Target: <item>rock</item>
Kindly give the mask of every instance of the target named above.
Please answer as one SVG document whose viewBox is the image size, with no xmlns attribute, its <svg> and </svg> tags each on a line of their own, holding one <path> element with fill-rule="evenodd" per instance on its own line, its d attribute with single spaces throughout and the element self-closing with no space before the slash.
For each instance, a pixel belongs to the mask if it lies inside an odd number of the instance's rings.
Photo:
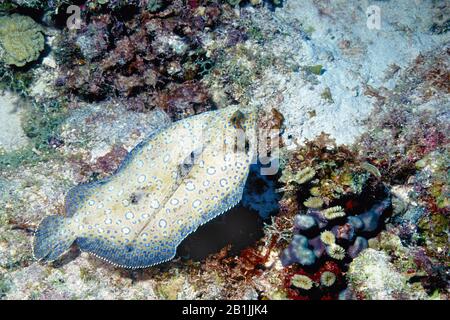
<svg viewBox="0 0 450 320">
<path fill-rule="evenodd" d="M 407 281 L 407 277 L 396 270 L 391 262 L 389 257 L 386 253 L 372 249 L 366 249 L 356 258 L 350 264 L 347 276 L 349 282 L 349 286 L 356 294 L 356 296 L 366 299 L 384 300 L 405 299 L 426 299 L 427 295 L 424 291 L 410 285 Z"/>
<path fill-rule="evenodd" d="M 22 146 L 27 145 L 28 139 L 22 129 L 21 124 L 21 111 L 16 106 L 19 98 L 9 93 L 5 94 L 0 96 L 0 125 L 1 129 L 0 140 L 0 150 L 3 149 L 7 152 L 18 149 Z"/>
</svg>

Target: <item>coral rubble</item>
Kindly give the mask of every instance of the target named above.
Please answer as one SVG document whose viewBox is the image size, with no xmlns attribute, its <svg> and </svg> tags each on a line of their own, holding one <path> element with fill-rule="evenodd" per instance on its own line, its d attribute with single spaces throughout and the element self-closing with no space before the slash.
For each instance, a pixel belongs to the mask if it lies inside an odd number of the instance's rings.
<svg viewBox="0 0 450 320">
<path fill-rule="evenodd" d="M 186 8 L 180 0 L 172 2 L 166 6 L 158 5 L 162 2 L 148 3 L 150 9 L 135 7 L 136 15 L 126 18 L 114 12 L 107 13 L 94 9 L 87 13 L 85 19 L 89 19 L 89 23 L 85 24 L 75 33 L 67 31 L 59 39 L 60 47 L 56 55 L 62 66 L 58 84 L 66 90 L 88 101 L 100 101 L 108 97 L 114 96 L 131 110 L 144 111 L 159 107 L 167 111 L 175 120 L 213 108 L 207 90 L 201 80 L 211 67 L 213 61 L 207 57 L 202 42 L 202 34 L 206 34 L 215 27 L 220 17 L 222 9 L 217 5 L 212 4 L 201 8 Z"/>
<path fill-rule="evenodd" d="M 426 294 L 420 286 L 410 285 L 406 276 L 396 271 L 389 261 L 389 257 L 384 253 L 369 248 L 353 261 L 349 268 L 347 276 L 351 287 L 359 298 L 380 300 L 395 299 L 422 299 L 426 298 Z"/>
</svg>

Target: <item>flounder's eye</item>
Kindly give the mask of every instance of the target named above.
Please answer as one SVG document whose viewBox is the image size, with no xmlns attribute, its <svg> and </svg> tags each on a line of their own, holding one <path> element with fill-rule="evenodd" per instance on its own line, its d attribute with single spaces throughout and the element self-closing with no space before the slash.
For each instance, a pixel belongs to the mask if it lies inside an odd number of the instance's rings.
<svg viewBox="0 0 450 320">
<path fill-rule="evenodd" d="M 242 129 L 243 127 L 242 125 L 245 120 L 245 116 L 241 111 L 237 110 L 231 117 L 230 120 L 231 124 L 237 129 Z"/>
</svg>

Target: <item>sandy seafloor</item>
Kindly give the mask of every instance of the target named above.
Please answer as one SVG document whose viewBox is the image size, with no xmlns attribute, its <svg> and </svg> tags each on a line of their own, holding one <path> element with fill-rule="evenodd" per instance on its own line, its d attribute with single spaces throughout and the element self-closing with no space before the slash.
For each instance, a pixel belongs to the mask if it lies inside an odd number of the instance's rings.
<svg viewBox="0 0 450 320">
<path fill-rule="evenodd" d="M 287 74 L 268 72 L 267 79 L 257 90 L 255 95 L 261 98 L 275 91 L 282 92 L 284 100 L 277 106 L 287 120 L 287 129 L 285 134 L 299 140 L 310 139 L 324 131 L 332 135 L 338 143 L 351 144 L 364 130 L 364 124 L 372 110 L 373 100 L 363 94 L 366 86 L 394 88 L 396 84 L 396 75 L 390 75 L 389 71 L 393 64 L 405 69 L 419 53 L 441 49 L 449 41 L 445 35 L 430 35 L 428 31 L 433 12 L 431 1 L 380 1 L 374 2 L 381 7 L 381 29 L 371 29 L 367 28 L 366 8 L 373 3 L 369 1 L 362 1 L 354 4 L 343 1 L 291 1 L 282 9 L 276 11 L 270 19 L 270 24 L 261 19 L 266 28 L 278 28 L 284 36 L 280 36 L 273 42 L 277 53 L 303 65 L 312 65 L 321 64 L 326 70 L 317 85 L 313 85 L 299 73 Z M 328 87 L 334 103 L 330 103 L 317 98 Z M 301 28 L 314 30 L 309 40 L 300 32 Z M 323 7 L 325 12 L 321 16 L 316 7 Z M 315 111 L 315 116 L 310 118 L 308 111 Z M 342 49 L 344 42 L 349 42 L 349 47 Z"/>
<path fill-rule="evenodd" d="M 287 70 L 276 65 L 267 66 L 261 78 L 250 86 L 249 103 L 265 108 L 276 107 L 285 117 L 284 140 L 299 143 L 313 139 L 322 132 L 328 133 L 339 144 L 351 145 L 366 131 L 378 99 L 364 94 L 370 87 L 386 92 L 394 90 L 417 56 L 448 49 L 450 37 L 448 33 L 436 34 L 428 31 L 438 13 L 435 1 L 416 0 L 380 1 L 342 1 L 286 0 L 283 6 L 275 9 L 246 7 L 239 12 L 245 19 L 249 19 L 262 30 L 273 35 L 264 44 L 255 48 L 269 52 L 286 64 L 299 65 L 300 69 Z M 196 278 L 180 266 L 183 262 L 168 265 L 155 270 L 130 272 L 107 264 L 85 253 L 74 252 L 75 257 L 62 262 L 56 267 L 34 262 L 31 252 L 32 235 L 22 229 L 13 229 L 5 222 L 13 220 L 35 225 L 45 216 L 62 211 L 65 192 L 78 183 L 80 168 L 68 162 L 48 158 L 45 162 L 21 167 L 14 171 L 0 173 L 0 213 L 1 217 L 0 258 L 0 299 L 100 299 L 223 298 L 223 281 L 209 282 L 206 287 L 196 285 Z M 138 114 L 123 107 L 100 102 L 85 103 L 85 108 L 72 110 L 62 126 L 61 136 L 65 142 L 60 151 L 65 154 L 75 153 L 89 163 L 94 164 L 98 158 L 106 155 L 117 145 L 128 151 L 154 130 L 169 123 L 168 116 L 159 110 Z M 0 149 L 6 153 L 27 145 L 28 141 L 21 124 L 23 106 L 15 103 L 18 98 L 14 93 L 7 92 L 0 96 Z M 49 86 L 57 69 L 51 54 L 42 63 L 42 71 L 33 84 L 31 94 L 36 98 L 52 94 Z M 371 3 L 381 7 L 381 29 L 368 29 L 366 9 Z M 427 106 L 438 106 L 444 111 L 449 109 L 449 92 L 441 92 L 436 101 L 432 99 L 426 102 Z M 255 287 L 243 285 L 242 290 L 236 298 L 251 299 L 259 296 Z M 384 280 L 379 278 L 373 280 L 377 298 L 394 298 L 383 290 Z M 323 65 L 321 76 L 313 76 L 302 71 L 302 66 Z M 258 291 L 270 291 L 273 284 L 263 276 L 258 282 Z M 388 263 L 384 257 L 378 257 L 381 268 Z M 86 121 L 98 117 L 108 120 L 100 122 Z M 421 292 L 414 298 L 427 298 Z M 370 270 L 376 271 L 378 266 L 368 266 Z M 277 259 L 275 253 L 271 259 Z"/>
</svg>

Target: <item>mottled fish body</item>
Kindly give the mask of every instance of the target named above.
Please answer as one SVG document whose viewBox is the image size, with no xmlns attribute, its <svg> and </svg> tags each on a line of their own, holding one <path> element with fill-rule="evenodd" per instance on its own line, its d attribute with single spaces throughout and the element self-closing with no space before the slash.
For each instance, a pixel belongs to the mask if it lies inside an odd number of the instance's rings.
<svg viewBox="0 0 450 320">
<path fill-rule="evenodd" d="M 104 180 L 75 187 L 66 195 L 66 216 L 49 216 L 44 219 L 36 232 L 33 246 L 35 258 L 44 261 L 53 261 L 67 251 L 74 242 L 84 251 L 91 253 L 109 262 L 122 267 L 139 268 L 151 266 L 172 259 L 180 242 L 200 226 L 229 209 L 240 201 L 249 170 L 249 166 L 255 155 L 257 114 L 255 109 L 239 109 L 236 105 L 224 109 L 207 112 L 181 120 L 154 134 L 131 151 L 115 174 Z M 243 140 L 239 133 L 246 133 Z"/>
</svg>

